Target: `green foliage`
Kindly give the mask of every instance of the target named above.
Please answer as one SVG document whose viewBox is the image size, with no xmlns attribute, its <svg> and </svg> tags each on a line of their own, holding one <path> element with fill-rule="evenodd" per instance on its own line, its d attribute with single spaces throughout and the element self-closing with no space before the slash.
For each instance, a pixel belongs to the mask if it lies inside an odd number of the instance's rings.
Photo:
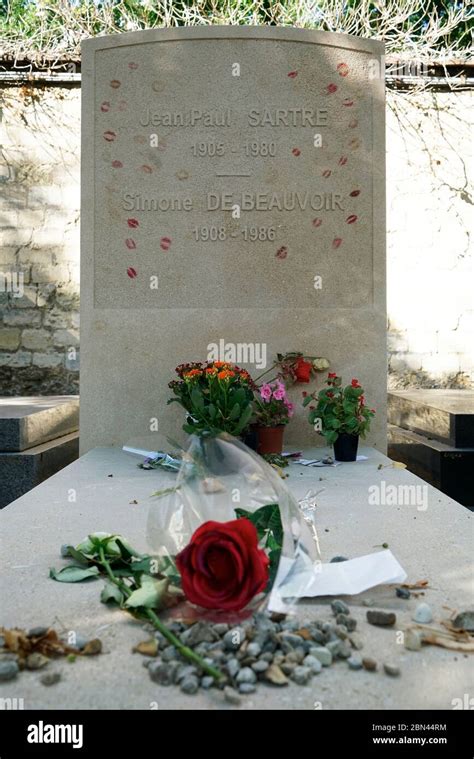
<svg viewBox="0 0 474 759">
<path fill-rule="evenodd" d="M 308 416 L 309 423 L 313 426 L 320 420 L 320 430 L 329 445 L 333 444 L 342 432 L 364 437 L 370 428 L 371 419 L 375 415 L 375 411 L 365 406 L 364 391 L 355 379 L 350 385 L 342 388 L 341 377 L 328 377 L 327 383 L 328 387 L 323 389 L 319 393 L 308 396 L 303 400 L 303 405 L 307 406 L 313 400 L 317 404 L 310 408 Z"/>
<path fill-rule="evenodd" d="M 168 403 L 177 402 L 181 404 L 188 414 L 183 430 L 189 434 L 214 434 L 225 432 L 238 437 L 249 424 L 253 409 L 252 405 L 254 397 L 252 381 L 247 372 L 231 364 L 216 368 L 211 364 L 190 364 L 176 368 L 179 379 L 172 381 L 169 385 L 176 397 L 170 399 Z"/>
<path fill-rule="evenodd" d="M 258 538 L 263 548 L 267 550 L 270 562 L 269 571 L 269 579 L 267 591 L 271 589 L 277 572 L 280 559 L 283 542 L 283 529 L 279 506 L 277 503 L 267 504 L 252 512 L 236 507 L 235 512 L 238 518 L 246 518 L 254 524 L 257 530 Z"/>
</svg>

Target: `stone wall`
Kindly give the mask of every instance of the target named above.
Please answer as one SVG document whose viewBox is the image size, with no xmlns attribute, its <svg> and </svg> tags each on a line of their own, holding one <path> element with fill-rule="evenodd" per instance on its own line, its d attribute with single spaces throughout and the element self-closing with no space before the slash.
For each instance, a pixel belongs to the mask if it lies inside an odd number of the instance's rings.
<svg viewBox="0 0 474 759">
<path fill-rule="evenodd" d="M 388 92 L 387 125 L 388 332 L 389 380 L 390 387 L 465 387 L 474 385 L 473 356 L 472 263 L 469 254 L 469 224 L 472 212 L 468 173 L 471 153 L 469 111 L 472 107 L 472 91 L 416 94 Z M 79 364 L 79 226 L 80 89 L 76 87 L 2 87 L 0 82 L 1 113 L 0 162 L 0 395 L 72 393 L 78 392 Z"/>
<path fill-rule="evenodd" d="M 2 320 L 0 331 L 0 394 L 5 395 L 78 393 L 79 363 L 79 196 L 80 89 L 59 87 L 39 87 L 0 87 L 1 124 L 0 151 L 0 309 Z"/>
</svg>

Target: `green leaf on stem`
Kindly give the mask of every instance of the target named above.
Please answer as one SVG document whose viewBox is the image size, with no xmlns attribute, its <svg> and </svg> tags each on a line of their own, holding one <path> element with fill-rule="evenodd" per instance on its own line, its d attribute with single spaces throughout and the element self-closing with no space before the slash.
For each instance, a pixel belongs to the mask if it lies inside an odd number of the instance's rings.
<svg viewBox="0 0 474 759">
<path fill-rule="evenodd" d="M 106 582 L 102 591 L 100 597 L 101 602 L 105 604 L 112 602 L 122 606 L 124 599 L 124 595 L 120 589 L 116 585 L 111 582 Z"/>
<path fill-rule="evenodd" d="M 139 607 L 152 608 L 156 609 L 161 607 L 168 588 L 169 583 L 169 579 L 158 580 L 148 575 L 142 575 L 140 588 L 132 592 L 125 604 L 128 607 L 135 608 Z"/>
<path fill-rule="evenodd" d="M 60 582 L 73 583 L 97 577 L 99 574 L 99 570 L 96 566 L 88 567 L 70 565 L 61 569 L 59 571 L 54 568 L 50 568 L 49 577 Z"/>
</svg>

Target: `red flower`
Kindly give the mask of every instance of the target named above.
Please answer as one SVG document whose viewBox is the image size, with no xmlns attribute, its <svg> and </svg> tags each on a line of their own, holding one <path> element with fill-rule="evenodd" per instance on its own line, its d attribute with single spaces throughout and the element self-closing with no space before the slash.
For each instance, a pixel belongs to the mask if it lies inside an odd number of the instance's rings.
<svg viewBox="0 0 474 759">
<path fill-rule="evenodd" d="M 258 538 L 255 526 L 246 517 L 224 523 L 209 521 L 201 525 L 194 533 L 188 546 L 176 556 L 176 563 L 181 576 L 183 590 L 189 601 L 204 608 L 238 611 L 244 608 L 256 595 L 264 590 L 268 582 L 269 570 L 269 560 L 264 550 L 258 548 Z"/>
<path fill-rule="evenodd" d="M 338 376 L 337 375 L 336 373 L 328 373 L 328 379 L 334 379 Z"/>
<path fill-rule="evenodd" d="M 351 381 L 351 385 L 353 388 L 357 388 L 361 387 L 358 380 L 354 378 Z"/>
<path fill-rule="evenodd" d="M 308 394 L 307 391 L 302 391 L 302 396 L 303 398 L 307 397 Z"/>
<path fill-rule="evenodd" d="M 326 394 L 328 398 L 332 398 L 334 397 L 334 393 L 332 391 L 328 391 Z"/>
<path fill-rule="evenodd" d="M 294 367 L 295 373 L 295 377 L 297 382 L 306 383 L 310 383 L 310 375 L 312 367 L 311 362 L 307 361 L 302 357 L 299 357 L 296 362 Z"/>
</svg>

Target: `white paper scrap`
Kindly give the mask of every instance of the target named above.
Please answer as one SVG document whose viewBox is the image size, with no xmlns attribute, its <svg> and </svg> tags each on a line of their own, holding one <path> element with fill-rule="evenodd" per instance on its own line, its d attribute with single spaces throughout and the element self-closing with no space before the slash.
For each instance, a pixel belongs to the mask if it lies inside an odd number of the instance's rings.
<svg viewBox="0 0 474 759">
<path fill-rule="evenodd" d="M 288 575 L 284 577 L 285 567 L 279 567 L 276 580 L 279 586 L 277 594 L 272 593 L 269 608 L 276 611 L 280 610 L 282 599 L 324 596 L 355 595 L 378 585 L 403 582 L 408 575 L 389 549 L 342 562 L 328 563 L 323 563 L 312 566 L 306 556 L 304 568 L 300 566 L 300 571 L 296 571 L 293 563 L 289 559 L 286 568 Z"/>
</svg>

